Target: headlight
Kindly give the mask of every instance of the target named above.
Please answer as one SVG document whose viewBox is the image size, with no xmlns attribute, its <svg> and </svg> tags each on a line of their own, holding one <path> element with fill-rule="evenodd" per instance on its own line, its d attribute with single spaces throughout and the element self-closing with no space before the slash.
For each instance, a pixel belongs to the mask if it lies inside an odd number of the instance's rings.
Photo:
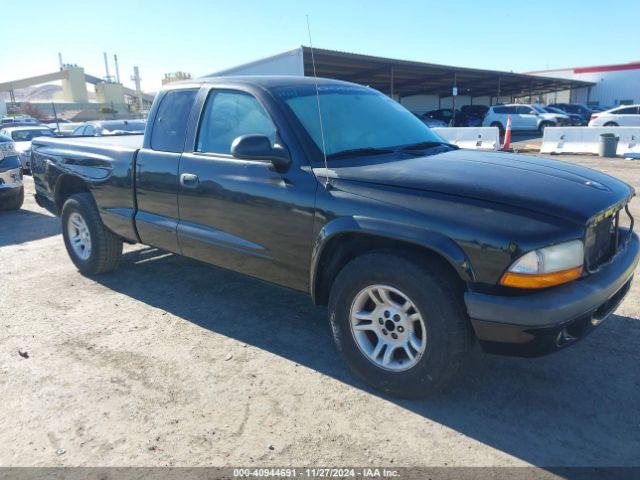
<svg viewBox="0 0 640 480">
<path fill-rule="evenodd" d="M 584 258 L 584 249 L 582 240 L 575 240 L 528 252 L 513 263 L 502 276 L 500 283 L 505 286 L 520 288 L 545 288 L 568 282 L 579 278 L 582 273 Z"/>
</svg>

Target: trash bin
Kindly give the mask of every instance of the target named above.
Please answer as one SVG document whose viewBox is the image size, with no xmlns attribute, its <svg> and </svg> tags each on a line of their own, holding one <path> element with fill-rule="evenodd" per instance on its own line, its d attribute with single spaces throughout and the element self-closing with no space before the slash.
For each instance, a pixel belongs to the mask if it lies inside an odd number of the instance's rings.
<svg viewBox="0 0 640 480">
<path fill-rule="evenodd" d="M 600 133 L 599 150 L 599 157 L 616 157 L 617 145 L 620 138 L 613 133 Z"/>
</svg>

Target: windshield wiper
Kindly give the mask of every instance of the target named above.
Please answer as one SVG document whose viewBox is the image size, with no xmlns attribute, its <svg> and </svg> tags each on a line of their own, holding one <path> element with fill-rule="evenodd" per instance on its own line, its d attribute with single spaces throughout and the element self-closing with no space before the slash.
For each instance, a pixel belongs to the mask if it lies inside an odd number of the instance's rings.
<svg viewBox="0 0 640 480">
<path fill-rule="evenodd" d="M 385 148 L 367 147 L 365 148 L 350 149 L 341 151 L 327 155 L 327 159 L 331 159 L 349 157 L 381 154 L 394 153 L 396 149 Z"/>
<path fill-rule="evenodd" d="M 341 151 L 327 155 L 327 160 L 332 159 L 350 157 L 404 152 L 402 153 L 419 153 L 425 149 L 443 146 L 454 148 L 454 149 L 459 147 L 445 142 L 435 141 L 426 141 L 412 144 L 404 145 L 397 147 L 385 147 L 387 148 L 370 147 L 351 149 Z"/>
</svg>

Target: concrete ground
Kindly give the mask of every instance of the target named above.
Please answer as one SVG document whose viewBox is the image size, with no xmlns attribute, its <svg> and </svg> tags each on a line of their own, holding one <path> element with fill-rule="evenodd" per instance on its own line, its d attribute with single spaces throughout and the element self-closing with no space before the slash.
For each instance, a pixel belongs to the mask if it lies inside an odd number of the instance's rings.
<svg viewBox="0 0 640 480">
<path fill-rule="evenodd" d="M 396 466 L 640 466 L 640 288 L 637 282 L 618 311 L 585 341 L 551 356 L 535 359 L 519 359 L 490 356 L 475 350 L 460 383 L 445 394 L 427 400 L 407 401 L 382 396 L 353 378 L 334 353 L 323 308 L 314 307 L 306 296 L 144 246 L 128 246 L 119 271 L 94 278 L 81 277 L 65 254 L 58 220 L 32 202 L 33 181 L 26 177 L 27 201 L 22 211 L 0 213 L 0 392 L 0 466 L 165 466 L 249 466 L 253 465 Z M 566 160 L 599 169 L 640 187 L 640 162 L 621 159 L 605 160 L 593 157 L 570 157 Z M 632 203 L 636 218 L 640 219 L 639 200 Z"/>
</svg>

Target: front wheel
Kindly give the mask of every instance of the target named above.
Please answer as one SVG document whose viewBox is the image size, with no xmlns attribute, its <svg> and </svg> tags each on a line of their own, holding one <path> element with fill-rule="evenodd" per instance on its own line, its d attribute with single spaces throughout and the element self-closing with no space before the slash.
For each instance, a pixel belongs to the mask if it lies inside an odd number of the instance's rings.
<svg viewBox="0 0 640 480">
<path fill-rule="evenodd" d="M 338 275 L 330 292 L 329 313 L 334 341 L 342 357 L 355 374 L 372 386 L 390 394 L 409 398 L 424 397 L 442 389 L 455 378 L 472 343 L 472 336 L 463 302 L 462 290 L 447 268 L 436 262 L 429 265 L 418 264 L 396 254 L 379 252 L 363 255 L 350 262 Z"/>
<path fill-rule="evenodd" d="M 122 252 L 122 240 L 106 228 L 102 222 L 99 213 L 92 196 L 88 193 L 82 193 L 71 196 L 65 201 L 62 211 L 62 231 L 66 249 L 71 259 L 81 273 L 88 275 L 95 275 L 115 270 L 119 263 Z"/>
<path fill-rule="evenodd" d="M 548 127 L 554 125 L 548 122 L 543 122 L 539 125 L 538 130 L 539 134 L 543 134 L 545 129 Z"/>
</svg>

